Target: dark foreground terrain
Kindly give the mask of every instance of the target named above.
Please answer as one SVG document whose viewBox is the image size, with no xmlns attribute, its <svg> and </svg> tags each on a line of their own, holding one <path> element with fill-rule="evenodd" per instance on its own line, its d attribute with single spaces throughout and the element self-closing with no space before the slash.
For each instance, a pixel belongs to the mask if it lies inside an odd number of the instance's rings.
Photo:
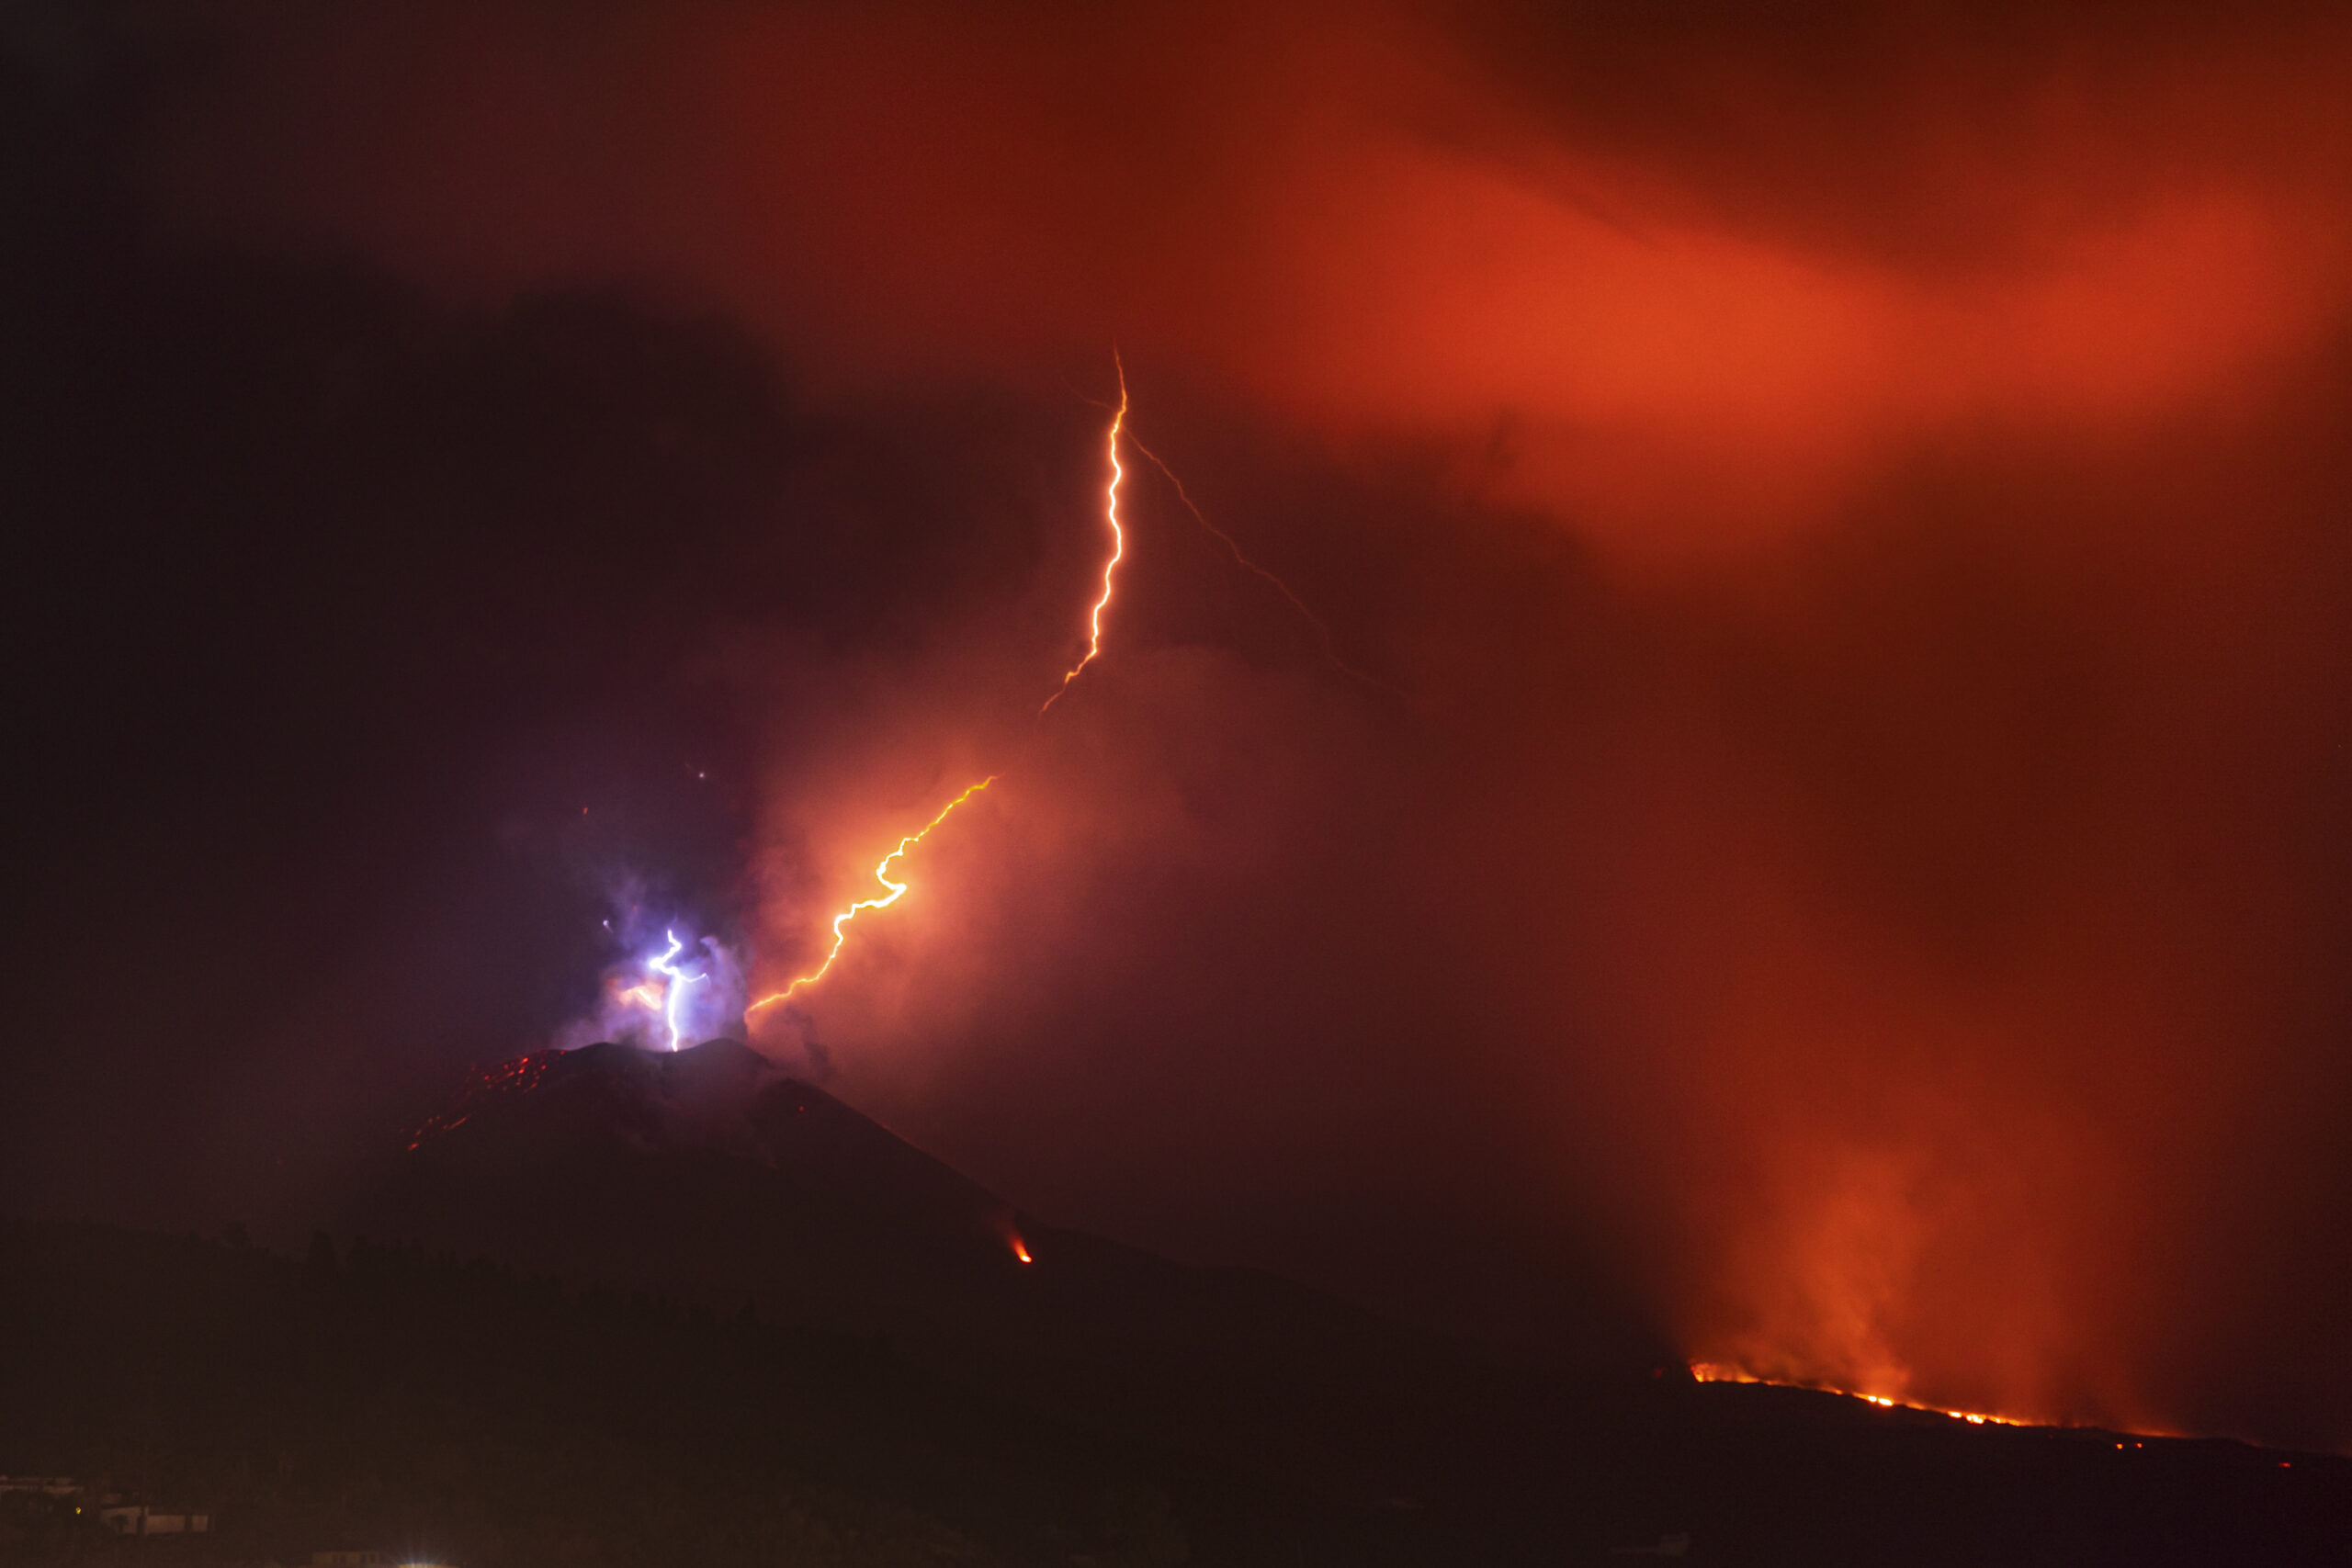
<svg viewBox="0 0 2352 1568">
<path fill-rule="evenodd" d="M 655 1060 L 605 1047 L 481 1083 L 348 1210 L 398 1242 L 322 1235 L 299 1258 L 244 1244 L 21 1221 L 0 1226 L 0 1473 L 71 1475 L 94 1491 L 211 1515 L 207 1536 L 115 1540 L 63 1497 L 0 1492 L 0 1563 L 295 1563 L 333 1549 L 488 1568 L 545 1564 L 967 1563 L 1508 1564 L 1674 1561 L 1759 1563 L 2317 1563 L 2352 1562 L 2352 1462 L 2233 1445 L 1984 1427 L 1798 1391 L 1695 1383 L 1657 1368 L 1550 1375 L 1399 1328 L 1261 1275 L 1191 1269 L 1035 1223 L 820 1093 L 724 1044 Z"/>
</svg>

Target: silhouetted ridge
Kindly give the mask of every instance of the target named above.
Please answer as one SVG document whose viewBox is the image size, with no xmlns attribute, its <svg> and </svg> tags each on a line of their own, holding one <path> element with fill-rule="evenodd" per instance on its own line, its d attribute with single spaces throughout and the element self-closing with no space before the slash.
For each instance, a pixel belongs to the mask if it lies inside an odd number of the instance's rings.
<svg viewBox="0 0 2352 1568">
<path fill-rule="evenodd" d="M 747 1294 L 792 1317 L 876 1321 L 984 1297 L 1021 1266 L 1011 1247 L 1018 1221 L 1007 1203 L 810 1084 L 790 1077 L 741 1043 L 720 1039 L 675 1053 L 650 1053 L 615 1043 L 526 1056 L 475 1075 L 449 1111 L 425 1123 L 347 1208 L 350 1230 L 504 1261 L 518 1267 L 681 1296 L 739 1303 Z"/>
<path fill-rule="evenodd" d="M 671 1055 L 611 1044 L 519 1059 L 474 1077 L 451 1110 L 403 1145 L 343 1215 L 341 1230 L 568 1280 L 700 1303 L 731 1315 L 751 1300 L 764 1323 L 842 1331 L 1052 1417 L 1167 1437 L 1219 1452 L 1297 1456 L 1340 1442 L 1373 1412 L 1438 1394 L 1479 1358 L 1259 1270 L 1182 1266 L 1116 1242 L 1043 1224 L 820 1089 L 785 1074 L 741 1043 L 721 1040 Z"/>
</svg>

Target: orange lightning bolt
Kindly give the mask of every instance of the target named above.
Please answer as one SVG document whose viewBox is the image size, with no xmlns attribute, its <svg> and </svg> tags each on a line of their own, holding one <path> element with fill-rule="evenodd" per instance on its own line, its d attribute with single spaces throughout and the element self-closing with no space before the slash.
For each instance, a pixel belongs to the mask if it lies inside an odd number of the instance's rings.
<svg viewBox="0 0 2352 1568">
<path fill-rule="evenodd" d="M 1113 549 L 1103 570 L 1102 595 L 1091 611 L 1090 645 L 1084 655 L 1068 671 L 1060 686 L 1040 706 L 1041 716 L 1062 695 L 1083 670 L 1098 656 L 1101 647 L 1102 616 L 1112 599 L 1114 572 L 1124 555 L 1124 533 L 1118 515 L 1118 494 L 1124 473 L 1119 458 L 1119 443 L 1128 408 L 1128 395 L 1124 378 L 1124 368 L 1114 353 L 1119 382 L 1119 402 L 1105 440 L 1111 475 L 1106 491 L 1105 516 L 1113 538 Z"/>
<path fill-rule="evenodd" d="M 819 982 L 830 969 L 844 946 L 847 926 L 863 911 L 890 908 L 909 891 L 909 884 L 893 879 L 891 867 L 933 830 L 940 826 L 956 809 L 997 781 L 998 775 L 992 774 L 965 789 L 923 827 L 901 839 L 896 848 L 876 863 L 873 875 L 887 891 L 882 897 L 854 901 L 834 916 L 831 924 L 833 941 L 826 958 L 814 971 L 790 982 L 786 987 L 750 1004 L 745 1010 L 746 1016 L 775 1002 L 787 999 L 800 987 Z"/>
<path fill-rule="evenodd" d="M 865 910 L 889 908 L 909 891 L 909 885 L 893 878 L 891 868 L 969 798 L 994 784 L 1001 775 L 991 774 L 951 800 L 927 825 L 907 836 L 875 866 L 875 878 L 888 891 L 882 897 L 854 901 L 832 918 L 833 942 L 823 962 L 813 971 L 790 982 L 786 987 L 750 1003 L 743 1010 L 746 1018 L 773 1004 L 786 1000 L 800 989 L 824 978 L 843 948 L 848 925 Z M 1118 369 L 1120 399 L 1105 440 L 1111 473 L 1105 494 L 1105 516 L 1114 547 L 1103 570 L 1102 593 L 1090 616 L 1090 643 L 1087 651 L 1066 673 L 1062 682 L 1039 709 L 1041 716 L 1100 652 L 1103 615 L 1112 599 L 1114 572 L 1124 555 L 1124 533 L 1118 515 L 1118 494 L 1124 473 L 1119 458 L 1119 444 L 1129 405 L 1123 366 L 1114 353 L 1114 365 Z"/>
</svg>

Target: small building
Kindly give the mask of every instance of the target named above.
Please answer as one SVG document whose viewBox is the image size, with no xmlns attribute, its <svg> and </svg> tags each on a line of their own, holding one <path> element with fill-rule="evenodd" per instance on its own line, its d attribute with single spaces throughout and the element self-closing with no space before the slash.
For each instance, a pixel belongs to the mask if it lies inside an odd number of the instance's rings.
<svg viewBox="0 0 2352 1568">
<path fill-rule="evenodd" d="M 38 1494 L 52 1497 L 72 1497 L 84 1490 L 73 1478 L 58 1476 L 18 1476 L 0 1475 L 0 1494 Z"/>
<path fill-rule="evenodd" d="M 116 1504 L 101 1506 L 98 1517 L 107 1529 L 124 1536 L 156 1536 L 209 1532 L 210 1521 L 209 1513 L 175 1507 L 159 1507 L 145 1504 Z"/>
</svg>

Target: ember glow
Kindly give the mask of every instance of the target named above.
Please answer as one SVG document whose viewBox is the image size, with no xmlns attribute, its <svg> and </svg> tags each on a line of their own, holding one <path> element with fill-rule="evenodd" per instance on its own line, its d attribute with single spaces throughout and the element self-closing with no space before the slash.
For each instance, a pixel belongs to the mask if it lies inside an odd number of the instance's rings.
<svg viewBox="0 0 2352 1568">
<path fill-rule="evenodd" d="M 453 1106 L 431 1118 L 412 1131 L 405 1147 L 413 1153 L 433 1138 L 450 1133 L 469 1122 L 475 1110 L 491 1099 L 526 1093 L 538 1085 L 564 1053 L 559 1050 L 537 1052 L 492 1066 L 469 1070 Z"/>
<path fill-rule="evenodd" d="M 1787 1382 L 1757 1376 L 1724 1364 L 1692 1360 L 1688 1367 L 1694 1380 L 1702 1382 L 1725 1382 L 1804 1390 L 1856 1399 L 1880 1408 L 1909 1410 L 1945 1416 L 1972 1426 L 2030 1426 L 2038 1423 L 1995 1415 L 1946 1408 L 1811 1382 Z"/>
</svg>

